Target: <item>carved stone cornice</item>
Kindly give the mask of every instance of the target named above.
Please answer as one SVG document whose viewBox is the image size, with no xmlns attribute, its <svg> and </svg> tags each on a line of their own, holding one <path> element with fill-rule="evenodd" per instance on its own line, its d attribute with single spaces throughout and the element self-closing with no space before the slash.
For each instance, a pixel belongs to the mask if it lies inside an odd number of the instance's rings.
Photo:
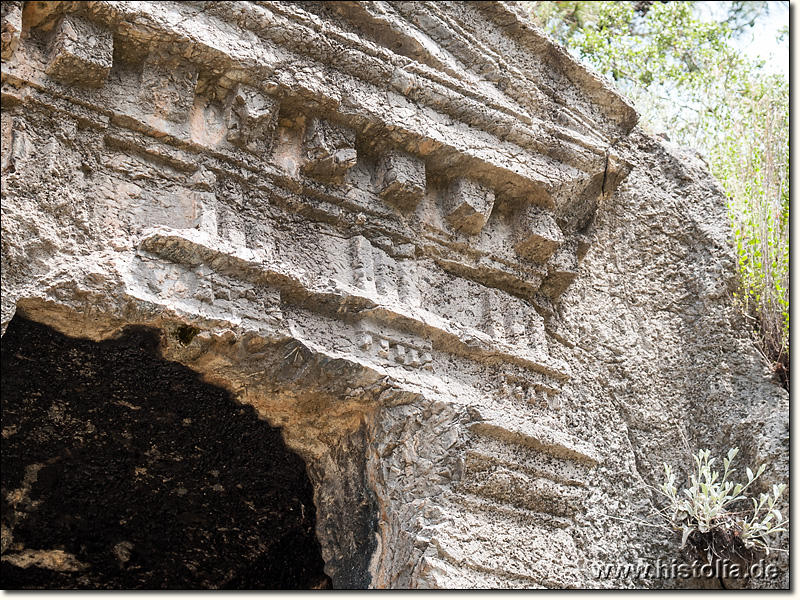
<svg viewBox="0 0 800 600">
<path fill-rule="evenodd" d="M 597 208 L 623 180 L 631 167 L 614 149 L 637 122 L 631 105 L 526 21 L 518 6 L 500 2 L 4 2 L 2 27 L 3 189 L 13 205 L 4 222 L 4 246 L 26 248 L 24 211 L 31 210 L 51 240 L 36 252 L 44 273 L 30 271 L 23 250 L 4 255 L 3 328 L 15 311 L 72 335 L 105 339 L 127 324 L 154 326 L 162 332 L 162 352 L 225 387 L 283 431 L 288 443 L 307 460 L 319 510 L 318 531 L 328 572 L 337 586 L 457 585 L 465 571 L 473 583 L 550 586 L 576 580 L 573 540 L 565 532 L 586 496 L 584 479 L 604 459 L 602 450 L 568 432 L 560 395 L 571 376 L 564 352 L 572 343 L 559 327 L 557 301 L 579 274 Z M 493 526 L 513 529 L 513 544 L 464 558 L 455 549 L 475 531 Z M 572 553 L 552 569 L 534 559 L 542 554 L 516 542 L 534 538 Z M 353 517 L 349 492 L 357 494 L 363 510 Z M 440 525 L 449 532 L 432 539 L 429 529 Z M 514 554 L 512 567 L 490 562 Z"/>
</svg>

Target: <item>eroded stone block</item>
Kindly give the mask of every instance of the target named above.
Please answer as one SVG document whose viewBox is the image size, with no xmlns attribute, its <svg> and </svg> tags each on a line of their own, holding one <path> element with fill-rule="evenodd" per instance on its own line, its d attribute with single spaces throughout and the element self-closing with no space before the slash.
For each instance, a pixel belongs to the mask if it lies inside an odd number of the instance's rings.
<svg viewBox="0 0 800 600">
<path fill-rule="evenodd" d="M 197 67 L 184 58 L 155 52 L 148 55 L 143 67 L 140 92 L 140 96 L 147 110 L 164 119 L 176 123 L 185 123 L 189 118 L 194 100 L 194 95 L 198 74 Z"/>
<path fill-rule="evenodd" d="M 445 212 L 448 223 L 457 231 L 468 234 L 478 234 L 488 220 L 494 205 L 495 196 L 492 190 L 466 178 L 459 178 L 451 182 L 445 198 Z"/>
<path fill-rule="evenodd" d="M 564 242 L 564 236 L 551 214 L 537 206 L 529 205 L 525 210 L 524 214 L 517 224 L 517 234 L 520 241 L 516 245 L 517 253 L 525 259 L 540 263 L 545 263 Z"/>
<path fill-rule="evenodd" d="M 375 276 L 375 269 L 373 253 L 373 249 L 368 239 L 359 235 L 351 239 L 351 263 L 353 282 L 355 286 L 368 292 L 376 293 Z"/>
<path fill-rule="evenodd" d="M 271 147 L 271 139 L 276 123 L 279 106 L 279 102 L 251 86 L 239 85 L 230 95 L 226 104 L 225 111 L 226 124 L 228 129 L 227 138 L 230 142 L 246 148 L 254 153 Z"/>
<path fill-rule="evenodd" d="M 562 294 L 577 277 L 578 273 L 578 244 L 577 240 L 569 240 L 560 247 L 549 260 L 547 264 L 548 274 L 542 285 L 541 292 L 554 301 Z"/>
<path fill-rule="evenodd" d="M 18 46 L 22 25 L 22 1 L 8 1 L 0 3 L 0 57 L 4 60 L 9 60 Z"/>
<path fill-rule="evenodd" d="M 609 150 L 607 156 L 607 163 L 605 173 L 606 174 L 602 190 L 604 198 L 609 198 L 620 184 L 624 181 L 632 169 L 632 165 L 626 160 Z"/>
<path fill-rule="evenodd" d="M 356 165 L 357 155 L 355 147 L 355 132 L 348 128 L 334 124 L 319 118 L 312 118 L 308 122 L 304 138 L 304 143 L 307 161 L 302 168 L 303 173 L 311 177 L 330 183 L 341 184 L 348 170 Z"/>
<path fill-rule="evenodd" d="M 379 195 L 385 201 L 404 211 L 414 211 L 425 193 L 426 178 L 424 160 L 399 151 L 390 151 L 380 157 L 377 171 Z"/>
<path fill-rule="evenodd" d="M 65 14 L 75 8 L 75 3 L 68 0 L 40 0 L 36 1 L 20 2 L 19 4 L 23 5 L 23 20 L 25 28 L 37 28 L 43 31 L 51 31 L 55 23 Z M 2 4 L 6 4 L 5 0 Z"/>
<path fill-rule="evenodd" d="M 50 59 L 45 71 L 52 77 L 72 83 L 90 87 L 101 87 L 105 82 L 113 62 L 113 37 L 111 32 L 83 18 L 70 14 L 63 17 L 54 27 L 50 48 Z"/>
</svg>

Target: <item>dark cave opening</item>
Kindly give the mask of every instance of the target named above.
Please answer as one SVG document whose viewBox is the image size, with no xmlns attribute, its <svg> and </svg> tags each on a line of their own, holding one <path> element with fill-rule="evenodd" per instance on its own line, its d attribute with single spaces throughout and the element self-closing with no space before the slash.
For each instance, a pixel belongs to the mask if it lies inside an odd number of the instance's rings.
<svg viewBox="0 0 800 600">
<path fill-rule="evenodd" d="M 2 339 L 2 582 L 4 589 L 290 589 L 330 587 L 315 531 L 316 515 L 311 484 L 303 460 L 285 446 L 279 430 L 257 418 L 254 408 L 238 404 L 226 390 L 204 383 L 196 372 L 159 356 L 159 332 L 141 327 L 128 327 L 120 338 L 101 342 L 68 338 L 46 326 L 15 316 Z"/>
</svg>

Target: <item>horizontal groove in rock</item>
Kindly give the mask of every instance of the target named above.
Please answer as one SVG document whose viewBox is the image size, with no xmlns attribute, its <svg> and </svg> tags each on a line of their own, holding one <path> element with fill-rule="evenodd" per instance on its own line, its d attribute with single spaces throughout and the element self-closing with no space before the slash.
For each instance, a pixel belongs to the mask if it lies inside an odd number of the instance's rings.
<svg viewBox="0 0 800 600">
<path fill-rule="evenodd" d="M 459 354 L 477 359 L 506 361 L 560 380 L 568 378 L 567 374 L 559 367 L 521 355 L 509 354 L 498 348 L 488 336 L 476 343 L 467 343 L 470 334 L 453 323 L 446 328 L 429 324 L 442 319 L 423 310 L 400 307 L 392 308 L 382 305 L 380 297 L 372 297 L 360 290 L 341 285 L 334 291 L 319 289 L 319 285 L 305 273 L 289 264 L 255 258 L 250 250 L 232 247 L 220 240 L 212 238 L 207 234 L 194 230 L 171 231 L 161 228 L 142 235 L 140 249 L 174 262 L 194 266 L 205 264 L 223 273 L 243 277 L 248 280 L 278 287 L 300 297 L 311 298 L 323 304 L 337 303 L 343 310 L 362 317 L 370 316 L 378 320 L 397 321 L 412 330 L 438 341 Z"/>
<path fill-rule="evenodd" d="M 577 461 L 592 466 L 598 464 L 601 460 L 601 453 L 589 444 L 571 435 L 532 423 L 515 421 L 512 417 L 491 414 L 487 412 L 486 420 L 470 423 L 470 430 L 477 434 L 495 438 L 508 442 L 524 445 L 551 455 L 556 458 Z"/>
</svg>

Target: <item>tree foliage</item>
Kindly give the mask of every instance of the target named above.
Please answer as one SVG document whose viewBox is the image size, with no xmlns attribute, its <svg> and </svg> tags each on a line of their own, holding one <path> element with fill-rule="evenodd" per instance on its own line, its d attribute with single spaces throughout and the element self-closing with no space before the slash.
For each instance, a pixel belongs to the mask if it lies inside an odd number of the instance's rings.
<svg viewBox="0 0 800 600">
<path fill-rule="evenodd" d="M 726 192 L 741 285 L 736 297 L 745 314 L 753 320 L 761 349 L 788 389 L 789 316 L 789 85 L 786 76 L 766 74 L 761 63 L 751 61 L 737 51 L 731 41 L 746 32 L 771 6 L 766 2 L 728 2 L 724 17 L 716 20 L 700 19 L 696 2 L 610 1 L 527 2 L 532 19 L 581 58 L 610 79 L 638 106 L 643 127 L 651 132 L 665 132 L 674 142 L 700 149 Z M 780 33 L 788 42 L 788 29 Z"/>
</svg>

